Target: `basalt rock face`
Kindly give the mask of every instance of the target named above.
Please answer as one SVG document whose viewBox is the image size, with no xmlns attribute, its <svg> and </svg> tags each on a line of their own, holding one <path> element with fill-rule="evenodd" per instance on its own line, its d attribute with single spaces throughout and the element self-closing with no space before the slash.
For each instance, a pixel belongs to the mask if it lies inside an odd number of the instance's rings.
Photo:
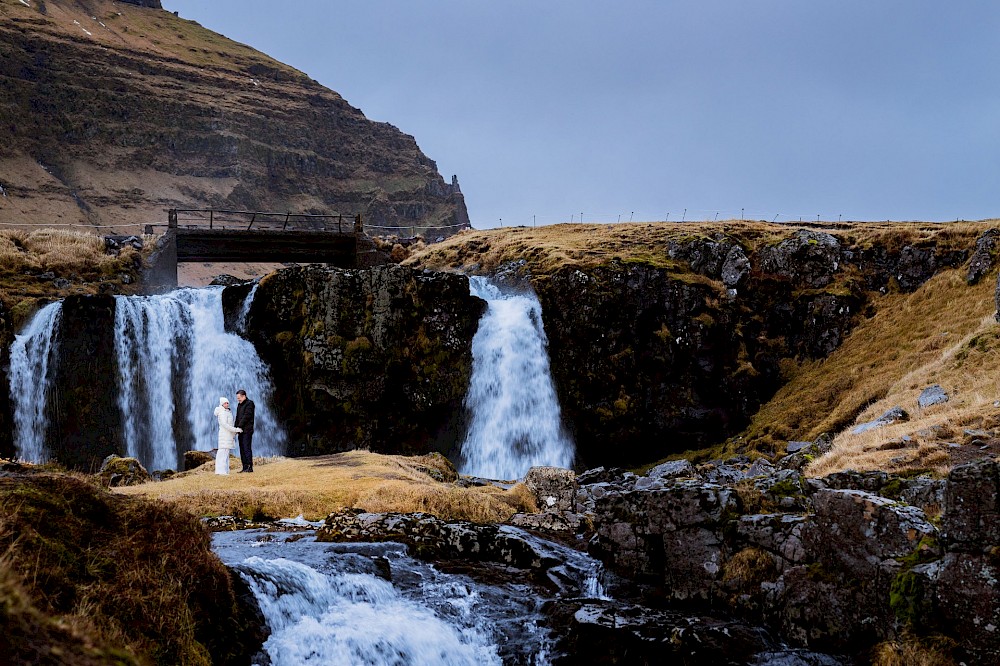
<svg viewBox="0 0 1000 666">
<path fill-rule="evenodd" d="M 555 504 L 549 511 L 577 519 L 578 531 L 590 536 L 590 550 L 614 571 L 656 591 L 660 598 L 694 609 L 709 609 L 769 627 L 781 640 L 801 648 L 851 655 L 851 663 L 869 663 L 871 647 L 906 634 L 943 636 L 954 645 L 952 657 L 970 664 L 995 664 L 1000 658 L 1000 597 L 995 590 L 1000 572 L 996 553 L 1000 536 L 1000 472 L 994 460 L 955 467 L 948 479 L 894 477 L 883 472 L 849 472 L 809 480 L 796 471 L 735 459 L 666 470 L 667 474 L 640 476 L 610 469 L 564 476 L 561 488 L 545 487 L 536 495 L 540 506 L 546 495 L 574 494 L 574 501 Z M 927 517 L 940 514 L 940 528 Z"/>
<path fill-rule="evenodd" d="M 839 346 L 868 307 L 873 294 L 890 289 L 913 291 L 943 268 L 958 266 L 969 257 L 969 251 L 932 246 L 852 247 L 830 233 L 800 229 L 777 242 L 752 249 L 725 235 L 669 243 L 665 264 L 614 260 L 592 268 L 566 266 L 532 280 L 541 301 L 554 378 L 563 411 L 583 465 L 635 465 L 661 458 L 666 454 L 715 444 L 740 431 L 782 384 L 780 365 L 784 359 L 823 359 Z M 691 270 L 685 273 L 669 262 L 682 262 Z"/>
<path fill-rule="evenodd" d="M 289 433 L 289 454 L 314 455 L 358 448 L 397 453 L 449 452 L 464 429 L 463 403 L 471 372 L 471 341 L 486 303 L 470 295 L 467 278 L 457 275 L 414 270 L 393 265 L 364 270 L 345 270 L 315 266 L 284 269 L 261 280 L 247 319 L 249 333 L 263 359 L 270 364 L 276 388 L 274 403 Z"/>
<path fill-rule="evenodd" d="M 49 0 L 42 2 L 0 4 L 0 145 L 5 146 L 0 161 L 0 222 L 88 223 L 110 225 L 165 224 L 165 208 L 213 208 L 321 213 L 363 214 L 366 224 L 435 229 L 428 236 L 446 236 L 470 224 L 458 180 L 445 181 L 411 136 L 386 123 L 372 122 L 337 94 L 298 71 L 160 8 L 159 0 L 134 0 L 126 4 L 103 0 Z"/>
</svg>

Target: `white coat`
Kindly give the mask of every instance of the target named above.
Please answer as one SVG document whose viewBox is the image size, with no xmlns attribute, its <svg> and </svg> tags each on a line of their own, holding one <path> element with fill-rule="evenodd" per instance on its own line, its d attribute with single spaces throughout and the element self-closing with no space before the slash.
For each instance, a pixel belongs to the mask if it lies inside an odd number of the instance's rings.
<svg viewBox="0 0 1000 666">
<path fill-rule="evenodd" d="M 218 444 L 218 448 L 232 449 L 235 448 L 235 436 L 242 430 L 234 427 L 234 416 L 231 410 L 228 410 L 221 406 L 215 407 L 215 415 L 219 423 Z"/>
</svg>

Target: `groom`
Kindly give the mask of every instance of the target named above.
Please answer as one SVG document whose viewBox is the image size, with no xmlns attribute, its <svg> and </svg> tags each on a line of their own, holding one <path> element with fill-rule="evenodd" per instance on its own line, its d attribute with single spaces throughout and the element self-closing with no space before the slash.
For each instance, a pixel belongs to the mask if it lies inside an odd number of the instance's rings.
<svg viewBox="0 0 1000 666">
<path fill-rule="evenodd" d="M 255 405 L 253 401 L 247 398 L 245 390 L 241 389 L 236 392 L 238 403 L 234 426 L 243 430 L 238 434 L 239 439 L 240 455 L 243 468 L 240 472 L 253 472 L 252 439 L 253 438 Z"/>
</svg>

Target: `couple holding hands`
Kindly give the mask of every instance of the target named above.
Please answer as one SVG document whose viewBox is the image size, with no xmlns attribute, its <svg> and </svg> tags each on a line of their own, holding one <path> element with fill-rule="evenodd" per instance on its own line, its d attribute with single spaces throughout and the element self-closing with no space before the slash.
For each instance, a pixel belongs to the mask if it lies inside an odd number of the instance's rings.
<svg viewBox="0 0 1000 666">
<path fill-rule="evenodd" d="M 254 429 L 254 416 L 255 406 L 253 401 L 247 398 L 245 390 L 241 389 L 236 392 L 238 405 L 235 418 L 231 410 L 227 397 L 221 397 L 214 413 L 219 423 L 218 444 L 215 473 L 225 475 L 229 474 L 229 461 L 230 451 L 235 448 L 234 439 L 238 435 L 239 439 L 240 455 L 243 468 L 240 472 L 253 472 L 252 441 Z"/>
</svg>

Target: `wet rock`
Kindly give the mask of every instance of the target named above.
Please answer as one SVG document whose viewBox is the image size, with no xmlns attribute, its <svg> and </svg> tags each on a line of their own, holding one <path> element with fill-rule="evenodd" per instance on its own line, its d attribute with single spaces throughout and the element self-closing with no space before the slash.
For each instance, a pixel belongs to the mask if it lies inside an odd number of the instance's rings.
<svg viewBox="0 0 1000 666">
<path fill-rule="evenodd" d="M 888 410 L 875 420 L 865 423 L 857 425 L 852 431 L 853 434 L 859 434 L 871 430 L 883 427 L 897 422 L 909 420 L 909 415 L 905 410 L 898 406 Z"/>
<path fill-rule="evenodd" d="M 924 389 L 918 398 L 918 405 L 922 410 L 933 405 L 945 403 L 949 400 L 949 396 L 940 385 L 936 384 Z"/>
<path fill-rule="evenodd" d="M 993 267 L 997 251 L 997 245 L 1000 238 L 1000 230 L 993 228 L 987 230 L 976 240 L 975 249 L 969 263 L 966 280 L 969 285 L 975 285 Z"/>
<path fill-rule="evenodd" d="M 345 511 L 330 514 L 316 533 L 317 542 L 372 542 L 397 541 L 411 546 L 413 555 L 426 559 L 460 559 L 495 562 L 523 569 L 546 570 L 560 562 L 552 554 L 541 551 L 527 541 L 514 529 L 504 526 L 479 524 L 462 521 L 445 521 L 424 513 L 401 514 L 397 513 L 374 514 L 357 511 Z"/>
<path fill-rule="evenodd" d="M 551 662 L 556 665 L 640 664 L 728 664 L 747 663 L 752 656 L 770 648 L 766 635 L 757 628 L 742 623 L 611 601 L 595 602 L 568 601 L 549 604 L 546 609 L 553 625 L 560 627 L 554 651 L 557 656 Z"/>
<path fill-rule="evenodd" d="M 582 473 L 577 475 L 577 482 L 580 486 L 589 484 L 614 481 L 622 478 L 626 471 L 620 468 L 606 468 L 602 466 L 588 470 Z"/>
<path fill-rule="evenodd" d="M 253 281 L 234 276 L 229 274 L 221 274 L 213 277 L 210 283 L 210 286 L 216 286 L 233 287 L 242 285 Z"/>
</svg>

